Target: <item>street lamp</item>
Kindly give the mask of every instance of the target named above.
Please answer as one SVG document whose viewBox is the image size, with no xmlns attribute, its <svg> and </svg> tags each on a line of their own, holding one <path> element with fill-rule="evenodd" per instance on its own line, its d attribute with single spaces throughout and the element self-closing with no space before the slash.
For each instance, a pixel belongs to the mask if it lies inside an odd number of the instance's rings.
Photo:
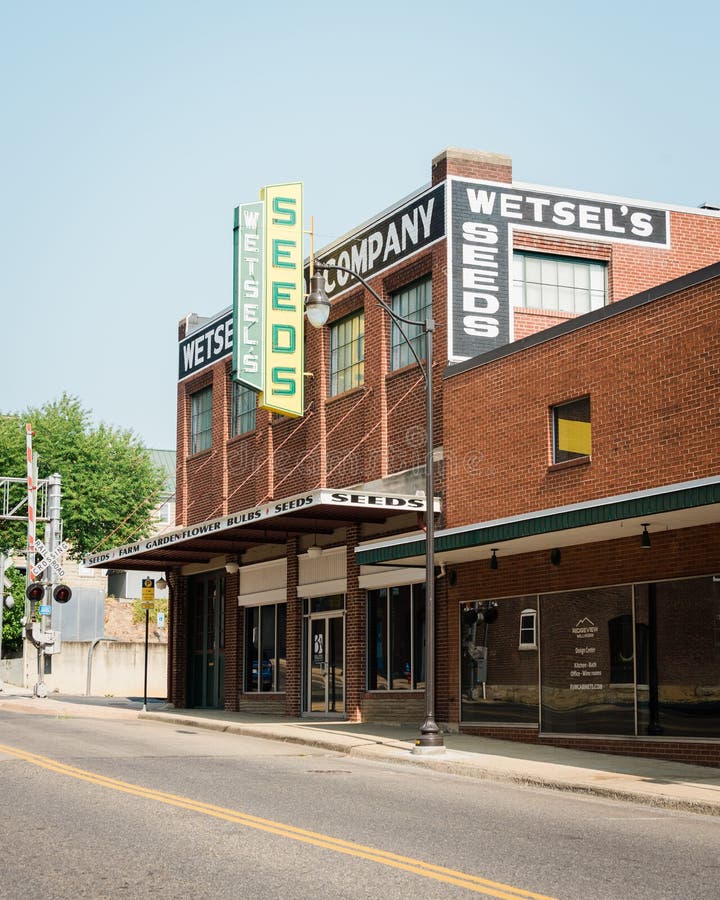
<svg viewBox="0 0 720 900">
<path fill-rule="evenodd" d="M 351 269 L 340 265 L 314 260 L 314 272 L 310 278 L 310 291 L 305 301 L 305 313 L 310 324 L 317 328 L 323 327 L 329 318 L 330 301 L 327 295 L 324 270 L 332 269 L 352 275 L 363 285 L 396 326 L 419 366 L 425 383 L 426 431 L 426 452 L 425 467 L 426 489 L 426 656 L 425 718 L 420 728 L 420 735 L 416 740 L 412 753 L 425 754 L 445 752 L 444 740 L 435 719 L 434 702 L 435 680 L 435 637 L 434 508 L 433 430 L 432 336 L 436 325 L 431 316 L 423 321 L 403 317 L 396 313 L 360 275 Z M 403 325 L 413 325 L 421 328 L 425 338 L 425 364 L 420 358 Z"/>
</svg>

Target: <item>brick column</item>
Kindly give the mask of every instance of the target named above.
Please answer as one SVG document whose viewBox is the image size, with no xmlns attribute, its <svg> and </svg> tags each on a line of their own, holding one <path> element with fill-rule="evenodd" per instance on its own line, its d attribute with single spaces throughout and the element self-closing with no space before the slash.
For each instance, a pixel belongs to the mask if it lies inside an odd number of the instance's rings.
<svg viewBox="0 0 720 900">
<path fill-rule="evenodd" d="M 237 598 L 239 591 L 239 574 L 229 575 L 225 579 L 225 639 L 224 656 L 225 660 L 224 675 L 224 708 L 228 711 L 238 711 L 239 706 L 240 674 L 242 670 L 242 633 L 241 616 Z"/>
<path fill-rule="evenodd" d="M 299 575 L 298 550 L 298 538 L 289 538 L 287 542 L 287 576 L 286 595 L 287 601 L 286 634 L 286 657 L 287 657 L 285 710 L 287 715 L 299 717 L 301 713 L 302 683 L 302 602 L 297 595 L 297 588 Z"/>
<path fill-rule="evenodd" d="M 359 586 L 359 567 L 356 561 L 355 549 L 359 540 L 359 526 L 347 527 L 346 548 L 347 590 L 346 603 L 346 658 L 345 662 L 346 680 L 346 715 L 349 721 L 362 722 L 362 702 L 366 689 L 366 615 L 365 592 Z"/>
<path fill-rule="evenodd" d="M 189 618 L 188 613 L 187 579 L 174 570 L 168 574 L 169 592 L 169 628 L 168 653 L 168 701 L 178 708 L 186 708 L 188 703 L 187 688 L 187 675 L 188 661 L 187 652 Z"/>
</svg>

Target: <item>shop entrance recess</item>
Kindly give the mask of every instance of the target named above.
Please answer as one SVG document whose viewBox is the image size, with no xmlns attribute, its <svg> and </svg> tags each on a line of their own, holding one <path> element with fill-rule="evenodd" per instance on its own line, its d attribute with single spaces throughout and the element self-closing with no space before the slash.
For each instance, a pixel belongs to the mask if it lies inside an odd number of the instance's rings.
<svg viewBox="0 0 720 900">
<path fill-rule="evenodd" d="M 311 715 L 332 716 L 345 716 L 345 637 L 344 596 L 329 598 L 315 598 L 309 601 L 310 607 L 321 611 L 309 612 L 305 619 L 305 693 L 304 712 Z M 339 609 L 328 609 L 339 605 Z"/>
<path fill-rule="evenodd" d="M 191 577 L 189 585 L 190 646 L 189 663 L 189 703 L 191 707 L 208 708 L 222 708 L 224 704 L 224 654 L 225 646 L 224 609 L 225 577 L 214 573 Z"/>
</svg>

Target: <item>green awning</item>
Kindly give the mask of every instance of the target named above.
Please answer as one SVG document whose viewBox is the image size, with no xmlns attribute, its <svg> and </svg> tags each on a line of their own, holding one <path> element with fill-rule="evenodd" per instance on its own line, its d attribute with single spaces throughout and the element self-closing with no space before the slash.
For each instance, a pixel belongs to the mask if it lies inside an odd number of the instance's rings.
<svg viewBox="0 0 720 900">
<path fill-rule="evenodd" d="M 439 531 L 435 535 L 435 554 L 485 546 L 495 546 L 504 542 L 567 530 L 628 520 L 648 518 L 664 513 L 686 510 L 720 503 L 720 479 L 713 478 L 610 498 L 606 498 L 561 508 L 543 510 L 501 520 Z M 398 539 L 357 548 L 356 557 L 359 565 L 372 565 L 404 560 L 425 555 L 425 538 L 418 537 L 411 539 Z"/>
</svg>

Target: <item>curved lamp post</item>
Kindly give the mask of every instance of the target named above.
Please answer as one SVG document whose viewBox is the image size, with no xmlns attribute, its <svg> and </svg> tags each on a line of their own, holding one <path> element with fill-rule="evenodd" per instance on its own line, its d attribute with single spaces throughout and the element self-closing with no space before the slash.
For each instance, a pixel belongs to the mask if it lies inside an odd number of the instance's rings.
<svg viewBox="0 0 720 900">
<path fill-rule="evenodd" d="M 310 324 L 317 328 L 323 327 L 329 318 L 330 301 L 327 295 L 324 271 L 330 269 L 341 271 L 354 276 L 372 296 L 396 326 L 419 366 L 425 383 L 426 429 L 426 453 L 425 466 L 426 488 L 426 655 L 425 719 L 420 728 L 420 737 L 416 739 L 413 753 L 439 753 L 445 751 L 444 740 L 435 719 L 434 704 L 435 678 L 435 646 L 434 509 L 433 430 L 432 336 L 436 325 L 431 316 L 423 322 L 398 315 L 392 309 L 363 278 L 350 268 L 315 260 L 314 267 L 317 271 L 310 276 L 310 291 L 305 301 L 305 313 Z M 420 358 L 403 325 L 419 326 L 425 336 L 425 364 Z"/>
</svg>

